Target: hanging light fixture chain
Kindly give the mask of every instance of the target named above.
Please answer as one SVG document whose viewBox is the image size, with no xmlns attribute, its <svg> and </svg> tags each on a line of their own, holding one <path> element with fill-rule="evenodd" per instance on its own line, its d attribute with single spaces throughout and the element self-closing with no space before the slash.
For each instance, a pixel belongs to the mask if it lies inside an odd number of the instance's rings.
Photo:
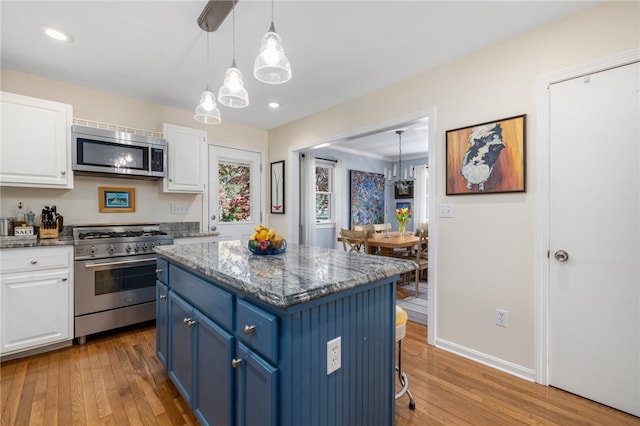
<svg viewBox="0 0 640 426">
<path fill-rule="evenodd" d="M 401 164 L 402 160 L 401 161 L 402 155 L 401 144 L 402 139 L 402 135 L 403 131 L 401 130 L 396 131 L 399 137 L 399 164 L 398 175 L 399 179 L 397 180 L 403 180 L 401 179 L 402 173 L 402 168 Z"/>
</svg>

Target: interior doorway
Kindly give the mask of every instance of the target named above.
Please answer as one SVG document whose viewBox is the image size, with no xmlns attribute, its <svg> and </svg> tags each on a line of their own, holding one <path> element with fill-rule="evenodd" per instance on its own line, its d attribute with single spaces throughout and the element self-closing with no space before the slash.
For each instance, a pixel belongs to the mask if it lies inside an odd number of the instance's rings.
<svg viewBox="0 0 640 426">
<path fill-rule="evenodd" d="M 428 343 L 433 345 L 436 337 L 435 316 L 435 300 L 437 288 L 436 277 L 437 254 L 435 250 L 437 239 L 437 222 L 435 200 L 437 200 L 436 187 L 436 178 L 437 173 L 435 161 L 437 149 L 436 144 L 429 144 L 429 141 L 435 141 L 435 107 L 406 116 L 401 117 L 361 129 L 357 129 L 350 133 L 339 137 L 332 137 L 291 148 L 289 155 L 290 173 L 299 179 L 292 179 L 290 189 L 292 196 L 303 201 L 305 188 L 301 182 L 303 171 L 300 159 L 301 153 L 313 152 L 312 148 L 320 146 L 339 148 L 341 144 L 385 132 L 392 132 L 399 128 L 407 127 L 419 123 L 428 122 L 428 126 L 425 130 L 425 149 L 428 153 L 428 160 L 429 174 L 428 185 L 429 203 L 428 207 L 429 227 L 429 260 L 427 300 L 427 324 L 429 328 Z M 303 242 L 303 236 L 305 232 L 304 221 L 301 203 L 294 203 L 291 209 L 292 220 L 289 234 L 292 240 Z M 342 188 L 344 198 L 349 196 L 349 186 Z M 349 210 L 348 199 L 340 208 Z M 335 227 L 338 231 L 342 225 L 347 225 L 344 221 Z M 349 165 L 344 165 L 345 173 L 349 172 Z M 388 221 L 395 221 L 394 216 L 389 216 Z M 371 145 L 364 148 L 371 153 Z M 395 203 L 389 209 L 395 211 Z M 394 142 L 395 149 L 399 146 Z"/>
</svg>

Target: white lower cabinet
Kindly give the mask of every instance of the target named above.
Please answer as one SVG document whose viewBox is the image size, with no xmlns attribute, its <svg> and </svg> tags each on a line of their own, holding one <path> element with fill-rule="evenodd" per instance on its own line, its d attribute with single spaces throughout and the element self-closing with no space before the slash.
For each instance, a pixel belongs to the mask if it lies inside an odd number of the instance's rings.
<svg viewBox="0 0 640 426">
<path fill-rule="evenodd" d="M 73 246 L 67 246 L 0 249 L 0 324 L 1 338 L 0 355 L 5 356 L 58 343 L 69 342 L 73 339 Z"/>
</svg>

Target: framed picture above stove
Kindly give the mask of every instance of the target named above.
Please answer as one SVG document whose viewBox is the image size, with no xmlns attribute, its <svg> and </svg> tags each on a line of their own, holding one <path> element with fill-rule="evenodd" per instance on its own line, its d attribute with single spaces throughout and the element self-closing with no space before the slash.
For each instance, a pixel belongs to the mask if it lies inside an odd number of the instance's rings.
<svg viewBox="0 0 640 426">
<path fill-rule="evenodd" d="M 103 187 L 99 187 L 99 211 L 102 213 L 116 213 L 135 212 L 135 188 Z"/>
</svg>

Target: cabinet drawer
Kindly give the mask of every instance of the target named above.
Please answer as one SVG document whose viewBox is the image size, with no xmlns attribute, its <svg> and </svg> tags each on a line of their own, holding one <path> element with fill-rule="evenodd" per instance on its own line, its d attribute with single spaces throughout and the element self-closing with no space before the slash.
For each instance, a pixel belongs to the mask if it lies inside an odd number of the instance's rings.
<svg viewBox="0 0 640 426">
<path fill-rule="evenodd" d="M 3 274 L 15 272 L 34 271 L 50 269 L 66 268 L 70 268 L 71 264 L 71 255 L 72 247 L 38 247 L 34 248 L 25 248 L 3 249 L 1 255 L 1 267 Z"/>
<path fill-rule="evenodd" d="M 201 311 L 220 325 L 230 330 L 233 310 L 233 296 L 225 291 L 212 284 L 205 281 L 180 268 L 170 264 L 169 268 L 170 282 L 170 288 L 184 298 Z"/>
<path fill-rule="evenodd" d="M 238 338 L 272 362 L 277 364 L 278 358 L 278 341 L 279 337 L 277 317 L 261 309 L 242 300 L 238 300 L 236 311 L 235 333 Z"/>
</svg>

